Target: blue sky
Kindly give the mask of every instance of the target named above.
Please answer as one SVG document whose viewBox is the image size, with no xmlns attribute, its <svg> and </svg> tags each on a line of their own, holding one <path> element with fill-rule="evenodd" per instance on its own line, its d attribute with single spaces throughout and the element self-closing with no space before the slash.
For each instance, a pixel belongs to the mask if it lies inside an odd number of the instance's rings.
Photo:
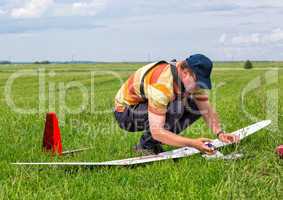
<svg viewBox="0 0 283 200">
<path fill-rule="evenodd" d="M 246 59 L 261 60 L 283 60 L 283 0 L 260 0 L 256 1 L 246 0 L 165 0 L 157 0 L 153 1 L 145 0 L 11 0 L 0 0 L 0 60 L 26 61 L 43 60 L 59 60 L 63 61 L 72 59 L 79 60 L 120 61 L 142 61 L 177 58 L 182 59 L 194 53 L 203 53 L 215 60 L 242 60 Z"/>
</svg>

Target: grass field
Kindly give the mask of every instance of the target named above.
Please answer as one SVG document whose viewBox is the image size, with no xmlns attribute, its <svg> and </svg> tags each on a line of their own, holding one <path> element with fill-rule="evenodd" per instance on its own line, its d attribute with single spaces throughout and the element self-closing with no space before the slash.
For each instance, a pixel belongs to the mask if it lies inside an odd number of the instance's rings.
<svg viewBox="0 0 283 200">
<path fill-rule="evenodd" d="M 26 167 L 12 166 L 10 162 L 25 161 L 102 161 L 137 156 L 130 150 L 142 133 L 127 133 L 119 129 L 114 120 L 112 111 L 114 97 L 120 86 L 120 81 L 125 79 L 142 64 L 128 64 L 64 65 L 48 65 L 44 66 L 30 65 L 0 65 L 0 72 L 0 170 L 0 199 L 273 199 L 283 199 L 283 161 L 278 158 L 274 152 L 276 146 L 283 143 L 283 63 L 277 62 L 256 62 L 253 70 L 242 70 L 243 63 L 234 63 L 216 63 L 213 78 L 214 85 L 219 85 L 211 94 L 211 100 L 218 111 L 225 130 L 233 131 L 261 120 L 272 117 L 273 125 L 244 140 L 240 145 L 227 147 L 222 151 L 226 153 L 236 151 L 245 153 L 244 159 L 236 161 L 223 161 L 219 160 L 207 161 L 198 155 L 174 161 L 170 160 L 131 168 L 122 167 L 86 169 L 35 167 Z M 49 111 L 56 111 L 60 119 L 60 125 L 64 150 L 82 147 L 94 147 L 94 149 L 73 156 L 63 157 L 55 157 L 42 153 L 41 149 L 45 115 Z M 199 120 L 182 134 L 192 137 L 214 137 L 205 126 L 203 120 Z M 85 95 L 77 87 L 72 87 L 62 94 L 62 89 L 69 83 L 80 83 Z M 83 112 L 69 113 L 65 110 L 76 110 L 82 104 L 83 100 L 87 100 Z M 12 77 L 23 72 L 30 76 L 20 76 L 12 82 Z M 30 110 L 30 114 L 19 113 Z M 39 82 L 44 77 L 45 83 Z M 41 78 L 35 75 L 38 71 Z M 246 91 L 244 98 L 240 97 Z M 7 101 L 7 96 L 12 99 Z M 14 101 L 13 107 L 10 100 Z"/>
</svg>

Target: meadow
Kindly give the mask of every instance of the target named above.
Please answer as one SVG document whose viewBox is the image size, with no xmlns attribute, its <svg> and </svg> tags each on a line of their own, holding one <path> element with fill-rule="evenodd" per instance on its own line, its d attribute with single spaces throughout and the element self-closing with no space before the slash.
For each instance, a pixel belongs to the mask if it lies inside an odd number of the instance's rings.
<svg viewBox="0 0 283 200">
<path fill-rule="evenodd" d="M 120 129 L 116 123 L 112 112 L 114 97 L 122 82 L 136 69 L 143 65 L 142 63 L 63 64 L 37 65 L 0 65 L 0 199 L 238 199 L 283 199 L 283 161 L 275 153 L 276 146 L 283 143 L 283 62 L 254 62 L 254 69 L 244 70 L 242 62 L 216 62 L 212 77 L 214 87 L 210 94 L 210 100 L 218 112 L 224 129 L 231 132 L 261 120 L 272 119 L 272 125 L 244 140 L 238 145 L 233 145 L 222 149 L 223 153 L 240 152 L 245 156 L 240 160 L 232 161 L 214 160 L 208 161 L 198 155 L 177 160 L 170 160 L 134 167 L 101 167 L 90 169 L 78 168 L 31 167 L 10 165 L 12 162 L 89 161 L 93 162 L 111 160 L 137 156 L 131 149 L 142 133 L 128 133 Z M 92 147 L 93 149 L 70 156 L 53 156 L 42 152 L 42 139 L 46 112 L 55 111 L 59 117 L 63 147 L 64 150 L 86 147 Z M 201 119 L 181 134 L 194 138 L 201 137 L 215 138 Z"/>
</svg>

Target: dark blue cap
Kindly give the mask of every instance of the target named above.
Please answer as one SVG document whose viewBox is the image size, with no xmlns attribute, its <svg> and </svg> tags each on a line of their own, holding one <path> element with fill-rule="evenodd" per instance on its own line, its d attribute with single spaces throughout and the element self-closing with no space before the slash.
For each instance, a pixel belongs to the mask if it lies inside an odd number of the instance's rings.
<svg viewBox="0 0 283 200">
<path fill-rule="evenodd" d="M 213 66 L 213 64 L 211 60 L 207 57 L 201 54 L 200 54 L 191 55 L 191 56 L 185 60 L 189 68 L 193 71 L 197 78 L 197 84 L 200 88 L 207 89 L 211 89 L 212 86 L 210 77 Z"/>
</svg>

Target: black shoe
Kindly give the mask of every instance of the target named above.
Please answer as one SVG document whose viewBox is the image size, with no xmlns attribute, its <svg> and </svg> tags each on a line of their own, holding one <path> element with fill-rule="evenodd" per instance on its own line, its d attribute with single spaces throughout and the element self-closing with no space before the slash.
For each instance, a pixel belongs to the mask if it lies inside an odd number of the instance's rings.
<svg viewBox="0 0 283 200">
<path fill-rule="evenodd" d="M 133 149 L 136 153 L 140 153 L 144 155 L 154 155 L 158 154 L 162 152 L 164 152 L 164 151 L 161 144 L 156 144 L 152 147 L 150 148 L 142 146 L 140 143 L 136 145 L 133 148 Z"/>
</svg>

